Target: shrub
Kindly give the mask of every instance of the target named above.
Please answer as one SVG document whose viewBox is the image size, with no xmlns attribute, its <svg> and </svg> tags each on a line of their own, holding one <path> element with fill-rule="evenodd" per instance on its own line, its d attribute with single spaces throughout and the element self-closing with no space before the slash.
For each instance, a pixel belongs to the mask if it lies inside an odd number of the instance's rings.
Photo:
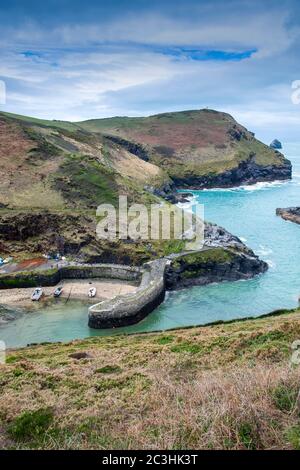
<svg viewBox="0 0 300 470">
<path fill-rule="evenodd" d="M 50 408 L 46 408 L 33 411 L 26 411 L 20 415 L 16 417 L 9 427 L 8 430 L 10 436 L 16 440 L 28 440 L 37 438 L 47 430 L 51 424 L 53 420 L 53 412 Z"/>
<path fill-rule="evenodd" d="M 277 408 L 282 411 L 288 412 L 292 411 L 295 405 L 297 399 L 298 391 L 296 388 L 282 384 L 282 385 L 277 386 L 273 391 L 272 395 L 274 403 Z"/>
<path fill-rule="evenodd" d="M 107 365 L 103 367 L 96 370 L 96 372 L 103 373 L 103 374 L 120 373 L 122 370 L 119 366 L 115 365 Z"/>
<path fill-rule="evenodd" d="M 295 450 L 300 450 L 300 426 L 298 425 L 297 425 L 290 428 L 287 433 L 287 437 L 292 446 Z"/>
</svg>

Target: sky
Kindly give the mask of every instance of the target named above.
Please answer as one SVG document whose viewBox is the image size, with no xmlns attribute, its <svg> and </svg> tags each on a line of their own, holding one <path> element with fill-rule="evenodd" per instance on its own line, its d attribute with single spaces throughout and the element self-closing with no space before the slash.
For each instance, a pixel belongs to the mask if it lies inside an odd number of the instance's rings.
<svg viewBox="0 0 300 470">
<path fill-rule="evenodd" d="M 300 141 L 300 99 L 292 99 L 292 93 L 297 93 L 297 88 L 292 89 L 292 83 L 300 89 L 300 2 L 296 0 L 226 0 L 171 0 L 125 0 L 59 0 L 29 0 L 4 2 L 0 0 L 0 110 L 44 118 L 77 121 L 118 115 L 141 116 L 170 111 L 207 108 L 228 112 L 266 143 L 276 138 L 285 142 Z M 1 101 L 4 85 L 6 89 L 6 102 Z"/>
</svg>

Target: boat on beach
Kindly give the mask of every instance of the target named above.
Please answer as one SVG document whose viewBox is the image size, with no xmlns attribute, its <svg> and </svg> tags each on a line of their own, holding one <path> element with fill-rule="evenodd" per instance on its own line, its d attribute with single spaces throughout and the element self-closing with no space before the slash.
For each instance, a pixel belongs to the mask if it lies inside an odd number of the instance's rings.
<svg viewBox="0 0 300 470">
<path fill-rule="evenodd" d="M 42 288 L 36 288 L 33 292 L 31 296 L 31 300 L 34 301 L 39 301 L 43 294 L 43 292 Z"/>
<path fill-rule="evenodd" d="M 92 298 L 95 297 L 97 291 L 95 287 L 91 287 L 88 292 L 88 297 Z"/>
<path fill-rule="evenodd" d="M 62 286 L 58 286 L 55 290 L 53 294 L 53 296 L 57 298 L 58 296 L 59 298 L 62 293 L 63 289 L 63 287 Z"/>
</svg>

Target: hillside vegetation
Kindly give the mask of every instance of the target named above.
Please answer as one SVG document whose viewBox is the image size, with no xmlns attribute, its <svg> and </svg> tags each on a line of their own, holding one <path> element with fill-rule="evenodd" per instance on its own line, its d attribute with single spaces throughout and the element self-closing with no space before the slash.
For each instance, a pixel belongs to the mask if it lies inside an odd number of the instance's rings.
<svg viewBox="0 0 300 470">
<path fill-rule="evenodd" d="M 235 121 L 229 114 L 207 109 L 169 113 L 165 113 L 148 117 L 136 118 L 120 117 L 86 121 L 77 123 L 80 127 L 93 132 L 99 132 L 138 143 L 144 147 L 150 161 L 165 169 L 173 179 L 219 174 L 237 167 L 240 163 L 250 158 L 258 165 L 265 166 L 281 166 L 284 162 L 283 155 L 275 151 L 256 139 L 253 134 Z"/>
<path fill-rule="evenodd" d="M 104 261 L 140 264 L 145 261 L 183 248 L 183 244 L 176 241 L 133 242 L 129 240 L 112 242 L 97 240 L 95 234 L 97 205 L 104 203 L 117 205 L 119 195 L 128 195 L 128 203 L 161 203 L 163 198 L 175 203 L 174 191 L 179 187 L 223 186 L 240 184 L 244 181 L 269 180 L 288 177 L 290 173 L 289 162 L 278 152 L 257 141 L 254 136 L 227 114 L 209 110 L 168 113 L 142 118 L 119 117 L 74 123 L 63 121 L 50 121 L 0 112 L 0 256 L 9 254 L 18 258 L 53 251 L 59 251 L 68 255 L 78 255 L 86 261 Z"/>
<path fill-rule="evenodd" d="M 65 344 L 53 344 L 34 346 L 20 350 L 8 352 L 7 364 L 0 368 L 0 448 L 79 449 L 258 449 L 300 449 L 300 423 L 298 395 L 300 380 L 300 366 L 291 365 L 292 342 L 300 338 L 300 311 L 293 311 L 270 317 L 205 327 L 129 336 L 97 337 Z"/>
<path fill-rule="evenodd" d="M 119 195 L 127 195 L 129 203 L 137 202 L 147 204 L 159 202 L 159 198 L 153 194 L 155 189 L 169 184 L 169 178 L 159 167 L 143 160 L 99 134 L 92 134 L 67 123 L 45 121 L 19 116 L 0 114 L 0 249 L 2 255 L 9 254 L 19 257 L 46 252 L 50 250 L 61 251 L 71 254 L 80 253 L 89 260 L 96 256 L 102 260 L 112 260 L 138 263 L 169 251 L 169 242 L 155 243 L 151 248 L 140 242 L 125 246 L 120 242 L 111 243 L 97 240 L 95 232 L 96 224 L 96 209 L 99 204 L 106 203 L 117 205 Z M 152 193 L 146 189 L 152 187 Z"/>
</svg>

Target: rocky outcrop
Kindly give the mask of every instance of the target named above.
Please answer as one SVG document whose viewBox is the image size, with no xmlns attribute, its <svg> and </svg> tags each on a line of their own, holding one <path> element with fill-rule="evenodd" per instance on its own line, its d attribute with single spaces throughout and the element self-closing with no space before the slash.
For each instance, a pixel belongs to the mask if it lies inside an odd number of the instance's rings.
<svg viewBox="0 0 300 470">
<path fill-rule="evenodd" d="M 193 253 L 186 253 L 176 258 L 167 269 L 166 274 L 166 283 L 167 289 L 172 290 L 185 287 L 190 287 L 196 285 L 203 285 L 215 282 L 230 281 L 234 281 L 244 279 L 249 279 L 264 272 L 268 269 L 267 263 L 259 259 L 251 250 L 239 251 L 233 249 L 217 247 L 206 248 L 201 251 Z"/>
<path fill-rule="evenodd" d="M 108 140 L 114 143 L 119 145 L 124 148 L 129 152 L 135 155 L 141 159 L 147 162 L 149 161 L 149 156 L 146 149 L 145 149 L 143 145 L 133 142 L 127 140 L 116 136 L 110 136 L 108 135 L 104 137 Z"/>
<path fill-rule="evenodd" d="M 290 160 L 284 159 L 280 165 L 267 165 L 263 166 L 256 163 L 253 157 L 249 157 L 246 161 L 241 161 L 237 167 L 217 174 L 209 173 L 202 176 L 195 176 L 173 177 L 173 180 L 177 188 L 186 188 L 194 190 L 198 190 L 207 188 L 222 187 L 234 187 L 247 184 L 247 185 L 254 184 L 258 182 L 267 182 L 277 180 L 284 180 L 292 178 L 292 166 Z"/>
<path fill-rule="evenodd" d="M 38 252 L 58 251 L 64 254 L 76 254 L 83 247 L 91 243 L 94 237 L 95 223 L 91 217 L 80 214 L 54 213 L 46 211 L 8 211 L 0 214 L 0 249 L 5 253 L 12 253 L 17 251 Z"/>
<path fill-rule="evenodd" d="M 172 204 L 182 203 L 189 202 L 188 198 L 193 196 L 192 193 L 185 192 L 183 193 L 177 192 L 175 184 L 171 181 L 170 182 L 161 186 L 160 188 L 151 186 L 145 186 L 144 189 L 149 192 L 156 196 L 160 197 Z"/>
<path fill-rule="evenodd" d="M 295 223 L 300 224 L 300 207 L 291 207 L 289 208 L 277 208 L 276 211 L 276 215 L 280 216 L 284 219 Z"/>
<path fill-rule="evenodd" d="M 247 253 L 252 256 L 255 256 L 252 250 L 245 245 L 238 237 L 232 234 L 224 228 L 216 224 L 208 222 L 205 222 L 204 232 L 204 236 L 205 246 L 212 247 L 230 248 Z"/>
<path fill-rule="evenodd" d="M 279 150 L 282 149 L 282 144 L 279 140 L 275 139 L 271 142 L 270 146 L 271 148 Z"/>
</svg>

